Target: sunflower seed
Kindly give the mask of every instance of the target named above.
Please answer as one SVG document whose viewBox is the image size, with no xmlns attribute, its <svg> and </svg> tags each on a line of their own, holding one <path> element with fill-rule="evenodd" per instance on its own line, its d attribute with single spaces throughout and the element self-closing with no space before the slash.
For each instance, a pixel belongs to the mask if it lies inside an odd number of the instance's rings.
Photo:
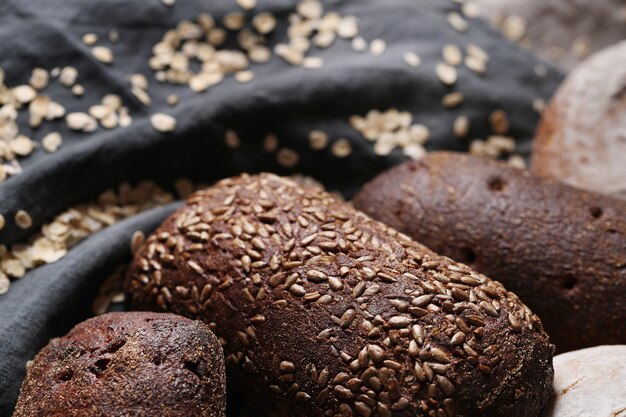
<svg viewBox="0 0 626 417">
<path fill-rule="evenodd" d="M 137 253 L 138 250 L 143 243 L 145 239 L 145 236 L 143 232 L 138 230 L 134 232 L 131 238 L 131 253 L 133 254 Z"/>
</svg>

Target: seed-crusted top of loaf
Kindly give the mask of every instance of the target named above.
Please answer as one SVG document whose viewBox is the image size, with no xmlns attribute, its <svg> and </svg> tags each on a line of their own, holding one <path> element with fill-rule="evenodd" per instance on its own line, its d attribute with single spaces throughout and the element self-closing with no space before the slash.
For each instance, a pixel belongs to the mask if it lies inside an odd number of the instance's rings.
<svg viewBox="0 0 626 417">
<path fill-rule="evenodd" d="M 225 380 L 222 350 L 216 338 L 204 323 L 171 314 L 138 312 L 134 313 L 111 313 L 94 318 L 77 325 L 65 336 L 54 339 L 36 356 L 29 368 L 20 393 L 14 417 L 31 416 L 59 417 L 120 416 L 196 416 L 221 417 L 225 415 Z"/>
<path fill-rule="evenodd" d="M 230 178 L 194 195 L 148 239 L 130 266 L 127 287 L 135 308 L 154 308 L 176 312 L 208 321 L 223 343 L 235 384 L 242 384 L 264 401 L 280 415 L 399 416 L 431 415 L 436 416 L 535 416 L 550 396 L 552 349 L 537 317 L 502 285 L 435 253 L 341 202 L 317 187 L 305 186 L 271 174 Z"/>
</svg>

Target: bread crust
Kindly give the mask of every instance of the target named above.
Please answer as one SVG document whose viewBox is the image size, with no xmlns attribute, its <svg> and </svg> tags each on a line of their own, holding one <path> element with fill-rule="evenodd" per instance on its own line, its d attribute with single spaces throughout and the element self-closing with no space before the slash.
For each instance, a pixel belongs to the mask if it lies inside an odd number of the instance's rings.
<svg viewBox="0 0 626 417">
<path fill-rule="evenodd" d="M 528 172 L 513 168 L 502 162 L 484 160 L 467 155 L 445 152 L 430 153 L 421 161 L 397 166 L 374 179 L 354 198 L 354 205 L 375 218 L 405 233 L 436 251 L 468 264 L 475 269 L 501 282 L 510 290 L 515 292 L 541 319 L 552 341 L 560 352 L 601 344 L 626 343 L 625 301 L 626 283 L 626 202 L 620 200 L 575 189 L 557 182 L 531 176 Z"/>
<path fill-rule="evenodd" d="M 536 316 L 499 284 L 429 250 L 319 189 L 269 174 L 228 179 L 194 195 L 145 242 L 128 270 L 127 289 L 133 308 L 167 310 L 206 321 L 224 344 L 231 385 L 245 390 L 279 416 L 526 416 L 536 416 L 548 399 L 553 375 L 551 361 L 553 349 Z"/>
<path fill-rule="evenodd" d="M 225 417 L 225 376 L 223 354 L 220 344 L 204 323 L 169 314 L 141 312 L 105 314 L 79 324 L 63 337 L 54 339 L 37 355 L 28 369 L 13 417 L 52 417 L 143 416 L 147 417 L 162 416 L 175 417 L 192 416 Z"/>
<path fill-rule="evenodd" d="M 558 180 L 575 187 L 626 199 L 626 40 L 596 54 L 578 66 L 565 80 L 553 98 L 540 123 L 533 146 L 531 170 L 535 175 Z"/>
</svg>

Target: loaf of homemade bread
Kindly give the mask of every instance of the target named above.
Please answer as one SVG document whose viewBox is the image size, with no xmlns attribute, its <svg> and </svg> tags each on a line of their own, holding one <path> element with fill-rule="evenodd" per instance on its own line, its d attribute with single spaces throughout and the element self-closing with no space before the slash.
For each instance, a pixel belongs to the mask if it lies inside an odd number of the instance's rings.
<svg viewBox="0 0 626 417">
<path fill-rule="evenodd" d="M 606 345 L 569 352 L 555 356 L 554 361 L 555 374 L 554 381 L 554 396 L 545 417 L 568 417 L 579 416 L 608 417 L 626 417 L 626 345 Z"/>
<path fill-rule="evenodd" d="M 165 221 L 137 252 L 128 272 L 127 289 L 133 308 L 175 312 L 206 321 L 223 343 L 231 385 L 244 389 L 279 416 L 510 416 L 536 417 L 549 398 L 553 373 L 551 363 L 553 349 L 537 317 L 512 293 L 499 284 L 447 258 L 441 257 L 392 229 L 373 220 L 315 186 L 302 185 L 271 174 L 230 178 L 189 197 L 186 205 Z"/>
<path fill-rule="evenodd" d="M 626 329 L 626 202 L 620 200 L 575 189 L 557 182 L 530 176 L 528 172 L 513 168 L 502 162 L 485 160 L 462 154 L 440 152 L 428 154 L 423 160 L 398 166 L 378 176 L 357 195 L 353 202 L 357 208 L 419 241 L 436 251 L 464 263 L 502 283 L 521 298 L 541 319 L 552 341 L 560 352 L 601 344 L 626 343 Z"/>
<path fill-rule="evenodd" d="M 605 417 L 626 417 L 626 345 L 599 346 L 563 353 L 554 357 L 554 395 L 544 417 L 565 417 L 582 416 Z"/>
<path fill-rule="evenodd" d="M 76 326 L 65 336 L 54 339 L 38 354 L 28 368 L 27 376 L 22 386 L 14 417 L 48 417 L 153 416 L 185 417 L 192 416 L 225 417 L 225 381 L 223 353 L 219 342 L 204 323 L 171 314 L 138 313 L 111 313 L 88 320 Z"/>
<path fill-rule="evenodd" d="M 626 40 L 596 54 L 580 65 L 569 75 L 553 98 L 540 123 L 533 146 L 531 172 L 542 177 L 555 179 L 573 186 L 595 192 L 609 194 L 626 199 Z"/>
</svg>

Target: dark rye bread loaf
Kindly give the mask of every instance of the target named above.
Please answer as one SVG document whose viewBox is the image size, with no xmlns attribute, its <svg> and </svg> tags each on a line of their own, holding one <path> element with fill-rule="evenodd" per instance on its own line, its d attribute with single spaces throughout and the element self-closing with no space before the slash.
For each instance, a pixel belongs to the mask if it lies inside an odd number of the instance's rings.
<svg viewBox="0 0 626 417">
<path fill-rule="evenodd" d="M 575 187 L 626 199 L 626 40 L 596 54 L 576 68 L 567 78 L 553 98 L 548 108 L 544 113 L 533 146 L 531 172 L 536 175 L 561 181 Z"/>
<path fill-rule="evenodd" d="M 433 252 L 352 208 L 319 188 L 269 174 L 231 178 L 195 194 L 150 237 L 136 255 L 128 271 L 127 289 L 133 308 L 170 311 L 206 321 L 223 342 L 231 385 L 245 389 L 279 416 L 536 416 L 548 399 L 553 375 L 551 361 L 553 349 L 536 316 L 502 285 Z"/>
<path fill-rule="evenodd" d="M 418 240 L 436 251 L 468 264 L 475 269 L 496 279 L 513 291 L 539 315 L 552 341 L 560 352 L 601 344 L 626 343 L 626 216 L 626 202 L 608 197 L 578 190 L 554 181 L 533 177 L 527 172 L 510 167 L 502 162 L 484 160 L 467 155 L 441 152 L 429 154 L 419 162 L 403 164 L 380 175 L 365 187 L 353 202 L 357 208 Z"/>
<path fill-rule="evenodd" d="M 204 323 L 171 314 L 131 312 L 127 313 L 111 313 L 88 320 L 76 326 L 64 337 L 53 339 L 36 357 L 28 369 L 13 417 L 40 417 L 153 416 L 183 417 L 192 416 L 225 417 L 225 377 L 223 353 L 219 342 Z"/>
</svg>

